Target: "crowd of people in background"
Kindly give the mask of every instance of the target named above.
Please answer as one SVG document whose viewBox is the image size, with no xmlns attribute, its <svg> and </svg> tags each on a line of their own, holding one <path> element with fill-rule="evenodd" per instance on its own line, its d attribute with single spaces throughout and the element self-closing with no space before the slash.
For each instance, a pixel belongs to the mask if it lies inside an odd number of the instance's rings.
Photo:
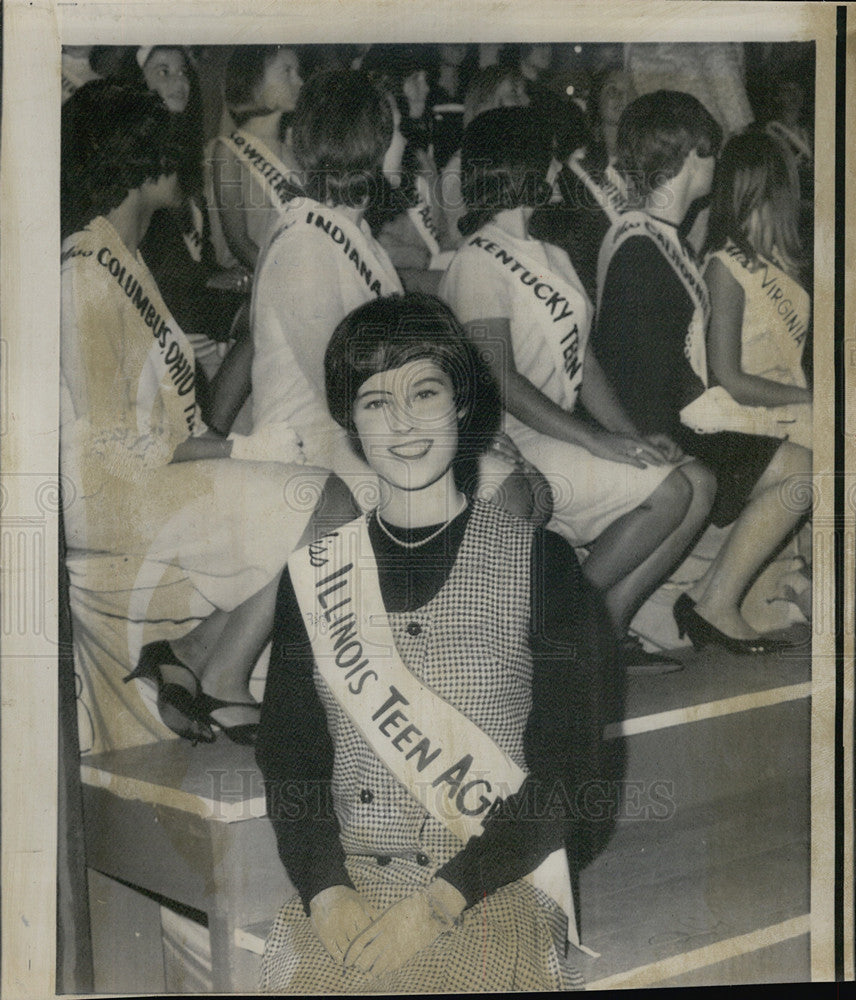
<svg viewBox="0 0 856 1000">
<path fill-rule="evenodd" d="M 78 664 L 105 747 L 171 733 L 208 743 L 219 729 L 236 742 L 255 745 L 269 791 L 299 771 L 337 782 L 339 826 L 304 830 L 315 851 L 294 844 L 294 824 L 277 827 L 281 853 L 302 897 L 278 922 L 265 973 L 269 989 L 326 990 L 345 961 L 357 990 L 368 982 L 401 991 L 442 980 L 444 934 L 453 928 L 463 950 L 481 947 L 482 926 L 469 907 L 486 892 L 498 893 L 496 948 L 507 956 L 496 989 L 572 987 L 579 977 L 560 960 L 542 919 L 522 979 L 504 932 L 555 906 L 517 881 L 568 839 L 554 828 L 540 852 L 520 847 L 518 829 L 487 824 L 483 849 L 425 845 L 421 813 L 392 830 L 373 830 L 346 803 L 363 782 L 383 783 L 357 747 L 361 737 L 312 674 L 318 659 L 292 554 L 323 552 L 323 537 L 365 517 L 395 642 L 410 669 L 430 615 L 476 614 L 477 588 L 504 595 L 482 624 L 491 636 L 505 614 L 520 617 L 497 657 L 532 659 L 511 702 L 498 697 L 499 741 L 523 765 L 572 776 L 572 746 L 598 757 L 583 716 L 600 732 L 596 675 L 679 671 L 681 660 L 643 647 L 629 629 L 634 616 L 711 523 L 731 529 L 707 572 L 678 597 L 673 612 L 679 635 L 744 657 L 781 651 L 788 640 L 756 631 L 740 608 L 761 568 L 808 515 L 811 492 L 812 52 L 803 47 L 729 43 L 594 45 L 554 44 L 70 48 L 63 50 L 61 455 L 64 474 L 78 486 L 65 522 Z M 574 727 L 547 705 L 543 620 L 573 652 L 569 686 L 579 685 Z M 481 656 L 449 624 L 430 641 L 449 678 Z M 447 698 L 472 720 L 507 681 L 492 674 L 472 694 L 451 682 Z M 403 844 L 419 858 L 387 879 L 359 869 L 351 855 L 392 856 Z M 264 710 L 250 694 L 250 671 L 273 631 L 275 638 Z M 536 715 L 557 734 L 563 761 L 538 742 Z M 426 478 L 443 433 L 451 438 L 434 479 Z M 392 903 L 409 931 L 374 917 Z M 127 698 L 129 680 L 140 681 L 138 702 Z M 410 977 L 382 979 L 405 965 Z"/>
</svg>

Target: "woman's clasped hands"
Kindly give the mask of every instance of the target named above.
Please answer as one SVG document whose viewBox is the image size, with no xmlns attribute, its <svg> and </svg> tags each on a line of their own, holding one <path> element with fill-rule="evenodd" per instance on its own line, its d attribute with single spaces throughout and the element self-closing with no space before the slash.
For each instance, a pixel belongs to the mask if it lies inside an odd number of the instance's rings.
<svg viewBox="0 0 856 1000">
<path fill-rule="evenodd" d="M 319 893 L 309 905 L 313 927 L 330 955 L 337 961 L 341 961 L 344 969 L 353 968 L 375 978 L 404 966 L 412 957 L 432 944 L 443 933 L 453 928 L 465 905 L 464 897 L 452 886 L 438 879 L 428 887 L 421 889 L 392 905 L 375 919 L 367 905 L 356 890 L 343 886 L 336 886 Z"/>
</svg>

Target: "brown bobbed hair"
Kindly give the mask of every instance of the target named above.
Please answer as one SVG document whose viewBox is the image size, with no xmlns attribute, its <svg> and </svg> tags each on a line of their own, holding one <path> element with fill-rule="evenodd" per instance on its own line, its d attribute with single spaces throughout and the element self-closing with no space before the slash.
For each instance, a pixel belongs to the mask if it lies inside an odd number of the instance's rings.
<svg viewBox="0 0 856 1000">
<path fill-rule="evenodd" d="M 295 109 L 292 130 L 293 153 L 304 173 L 304 189 L 309 196 L 323 203 L 353 207 L 365 207 L 377 183 L 381 164 L 393 134 L 392 109 L 365 72 L 352 70 L 332 69 L 315 73 L 302 87 Z"/>
<path fill-rule="evenodd" d="M 379 298 L 355 309 L 339 323 L 328 345 L 325 357 L 325 376 L 328 406 L 333 419 L 347 431 L 353 448 L 360 458 L 366 458 L 353 419 L 354 402 L 361 385 L 372 376 L 419 359 L 431 361 L 448 375 L 452 383 L 456 408 L 460 412 L 458 453 L 455 462 L 456 480 L 463 489 L 476 481 L 475 460 L 489 446 L 500 426 L 501 404 L 497 384 L 476 346 L 470 341 L 451 309 L 435 296 L 413 292 L 404 295 Z"/>
<path fill-rule="evenodd" d="M 618 157 L 616 167 L 627 183 L 632 199 L 641 202 L 652 192 L 679 173 L 689 153 L 695 149 L 700 157 L 716 155 L 722 142 L 722 129 L 705 107 L 692 95 L 678 91 L 660 90 L 638 97 L 626 107 L 619 122 L 617 138 Z"/>
</svg>

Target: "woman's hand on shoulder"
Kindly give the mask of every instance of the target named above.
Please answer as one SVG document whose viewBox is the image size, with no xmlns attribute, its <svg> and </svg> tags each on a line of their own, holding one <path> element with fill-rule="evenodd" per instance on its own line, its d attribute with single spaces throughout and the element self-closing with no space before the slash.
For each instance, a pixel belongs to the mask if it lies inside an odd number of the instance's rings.
<svg viewBox="0 0 856 1000">
<path fill-rule="evenodd" d="M 375 978 L 404 966 L 412 957 L 431 945 L 444 932 L 451 929 L 465 907 L 465 898 L 451 884 L 438 878 L 427 888 L 421 889 L 393 905 L 352 941 L 344 960 L 345 967 L 353 967 Z"/>
<path fill-rule="evenodd" d="M 327 951 L 335 961 L 342 962 L 352 941 L 366 928 L 372 924 L 373 915 L 363 897 L 352 887 L 341 885 L 334 885 L 316 894 L 310 902 L 310 920 L 315 932 Z"/>
</svg>

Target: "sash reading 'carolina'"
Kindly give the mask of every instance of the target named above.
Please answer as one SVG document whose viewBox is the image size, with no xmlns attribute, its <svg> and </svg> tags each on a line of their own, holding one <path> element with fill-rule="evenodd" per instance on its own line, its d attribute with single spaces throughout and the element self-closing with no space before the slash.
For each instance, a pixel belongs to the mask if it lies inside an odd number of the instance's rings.
<svg viewBox="0 0 856 1000">
<path fill-rule="evenodd" d="M 685 339 L 684 352 L 693 371 L 704 385 L 708 385 L 706 349 L 706 333 L 710 310 L 709 296 L 706 286 L 694 260 L 680 240 L 674 227 L 658 220 L 644 212 L 635 210 L 623 213 L 607 234 L 601 247 L 598 263 L 598 288 L 599 304 L 610 262 L 617 251 L 627 240 L 635 236 L 644 236 L 653 241 L 682 283 L 695 306 Z"/>
<path fill-rule="evenodd" d="M 371 293 L 377 296 L 385 296 L 402 293 L 402 287 L 396 271 L 389 260 L 384 261 L 370 244 L 362 230 L 343 214 L 306 197 L 294 201 L 285 213 L 286 219 L 273 233 L 263 253 L 267 253 L 275 244 L 280 234 L 286 229 L 303 226 L 323 232 L 341 252 L 360 278 L 364 281 Z M 261 271 L 261 261 L 256 270 Z"/>
<path fill-rule="evenodd" d="M 130 253 L 110 223 L 101 216 L 89 224 L 61 254 L 61 264 L 75 257 L 84 258 L 91 257 L 94 265 L 104 268 L 106 278 L 115 280 L 139 317 L 140 325 L 150 329 L 153 343 L 149 358 L 154 364 L 158 377 L 157 384 L 148 386 L 152 404 L 156 395 L 169 386 L 180 397 L 188 397 L 183 411 L 189 434 L 193 434 L 197 427 L 198 418 L 195 394 L 195 359 L 191 344 L 176 323 L 162 299 L 152 275 L 141 259 Z"/>
<path fill-rule="evenodd" d="M 288 562 L 290 575 L 304 620 L 325 625 L 308 629 L 318 670 L 335 699 L 383 765 L 428 812 L 446 826 L 463 843 L 483 832 L 483 823 L 497 800 L 517 791 L 527 775 L 480 728 L 411 673 L 399 655 L 386 615 L 365 516 L 293 553 Z M 565 850 L 556 850 L 527 878 L 558 902 L 568 917 L 568 937 L 575 945 L 579 944 Z"/>
<path fill-rule="evenodd" d="M 230 137 L 221 137 L 222 141 L 234 154 L 240 162 L 249 166 L 260 182 L 262 187 L 269 195 L 274 206 L 282 211 L 299 192 L 299 186 L 293 178 L 293 172 L 261 140 L 237 129 Z"/>
<path fill-rule="evenodd" d="M 583 183 L 610 220 L 614 224 L 627 209 L 627 199 L 616 183 L 609 178 L 610 167 L 605 173 L 602 181 L 598 183 L 581 164 L 577 159 L 572 158 L 568 162 L 568 167 Z"/>
<path fill-rule="evenodd" d="M 485 251 L 500 268 L 516 276 L 520 283 L 531 290 L 533 308 L 532 314 L 537 320 L 539 331 L 551 353 L 556 371 L 564 374 L 565 378 L 561 380 L 564 408 L 569 412 L 575 408 L 583 377 L 583 365 L 591 318 L 591 304 L 583 290 L 572 285 L 521 249 L 519 240 L 515 240 L 513 253 L 504 248 L 508 238 L 496 225 L 487 225 L 468 241 L 467 246 L 478 247 Z"/>
<path fill-rule="evenodd" d="M 422 175 L 417 175 L 415 183 L 417 195 L 416 203 L 406 211 L 415 228 L 431 254 L 432 260 L 438 258 L 441 252 L 439 241 L 439 234 L 435 223 L 429 198 L 429 193 L 427 181 Z"/>
</svg>

